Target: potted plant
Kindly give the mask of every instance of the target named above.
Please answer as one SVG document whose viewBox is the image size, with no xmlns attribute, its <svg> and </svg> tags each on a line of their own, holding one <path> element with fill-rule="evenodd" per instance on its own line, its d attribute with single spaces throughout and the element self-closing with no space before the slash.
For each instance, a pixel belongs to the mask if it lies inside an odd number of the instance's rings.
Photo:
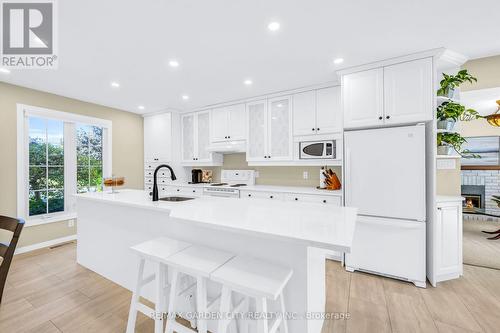
<svg viewBox="0 0 500 333">
<path fill-rule="evenodd" d="M 475 154 L 471 153 L 467 150 L 462 149 L 462 145 L 468 141 L 458 133 L 443 132 L 445 133 L 437 133 L 437 155 L 451 155 L 454 149 L 462 158 L 480 158 L 480 156 Z"/>
<path fill-rule="evenodd" d="M 500 196 L 496 195 L 493 195 L 492 197 L 492 201 L 494 201 L 500 209 Z"/>
<path fill-rule="evenodd" d="M 465 82 L 474 83 L 472 82 L 477 82 L 477 79 L 468 73 L 466 69 L 460 71 L 455 75 L 450 75 L 443 73 L 443 78 L 440 82 L 440 88 L 438 91 L 438 96 L 444 96 L 449 98 L 453 97 L 455 90 L 459 85 Z"/>
<path fill-rule="evenodd" d="M 461 120 L 470 120 L 478 118 L 479 116 L 478 112 L 472 109 L 467 109 L 462 105 L 458 103 L 452 102 L 443 102 L 437 109 L 437 128 L 449 131 L 452 131 L 455 125 L 456 121 Z"/>
</svg>

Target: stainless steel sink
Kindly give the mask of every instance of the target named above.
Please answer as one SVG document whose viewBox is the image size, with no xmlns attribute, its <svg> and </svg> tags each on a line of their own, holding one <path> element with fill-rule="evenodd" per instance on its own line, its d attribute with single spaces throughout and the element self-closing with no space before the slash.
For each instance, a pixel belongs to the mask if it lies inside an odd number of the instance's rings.
<svg viewBox="0 0 500 333">
<path fill-rule="evenodd" d="M 192 200 L 195 198 L 189 197 L 184 197 L 174 196 L 171 196 L 167 197 L 159 198 L 160 201 L 180 202 L 183 201 Z"/>
</svg>

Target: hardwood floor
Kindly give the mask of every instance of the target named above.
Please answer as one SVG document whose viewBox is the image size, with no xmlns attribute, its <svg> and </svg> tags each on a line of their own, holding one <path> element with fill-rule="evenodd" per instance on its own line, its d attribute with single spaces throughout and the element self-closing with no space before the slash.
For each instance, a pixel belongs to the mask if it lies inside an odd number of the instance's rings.
<svg viewBox="0 0 500 333">
<path fill-rule="evenodd" d="M 327 267 L 327 311 L 348 319 L 332 319 L 325 322 L 323 333 L 352 332 L 498 332 L 500 325 L 500 271 L 466 265 L 463 278 L 443 283 L 436 288 L 419 289 L 407 283 L 361 273 L 347 273 L 338 263 L 329 261 Z M 76 244 L 72 243 L 52 249 L 44 249 L 15 256 L 7 282 L 3 300 L 0 306 L 0 332 L 31 332 L 42 333 L 65 332 L 125 332 L 131 292 L 76 264 Z M 153 321 L 140 313 L 136 332 L 153 332 Z"/>
</svg>

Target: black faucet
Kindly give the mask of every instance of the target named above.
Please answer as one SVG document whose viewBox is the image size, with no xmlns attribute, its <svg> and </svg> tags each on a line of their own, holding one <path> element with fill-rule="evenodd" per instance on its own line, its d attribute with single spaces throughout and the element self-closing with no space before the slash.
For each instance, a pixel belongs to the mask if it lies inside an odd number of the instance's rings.
<svg viewBox="0 0 500 333">
<path fill-rule="evenodd" d="M 157 174 L 158 170 L 164 167 L 168 168 L 170 171 L 172 180 L 176 180 L 177 179 L 173 170 L 169 165 L 163 164 L 157 167 L 154 172 L 154 180 L 152 196 L 152 201 L 158 201 L 159 199 L 157 181 Z"/>
</svg>

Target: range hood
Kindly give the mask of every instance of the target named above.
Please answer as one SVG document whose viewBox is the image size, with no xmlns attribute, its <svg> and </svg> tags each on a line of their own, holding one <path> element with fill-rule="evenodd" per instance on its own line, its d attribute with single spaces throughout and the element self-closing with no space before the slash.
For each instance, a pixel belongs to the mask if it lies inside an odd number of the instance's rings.
<svg viewBox="0 0 500 333">
<path fill-rule="evenodd" d="M 246 152 L 246 141 L 240 140 L 242 141 L 231 141 L 215 143 L 211 143 L 207 148 L 208 152 L 221 153 L 237 153 Z"/>
</svg>

